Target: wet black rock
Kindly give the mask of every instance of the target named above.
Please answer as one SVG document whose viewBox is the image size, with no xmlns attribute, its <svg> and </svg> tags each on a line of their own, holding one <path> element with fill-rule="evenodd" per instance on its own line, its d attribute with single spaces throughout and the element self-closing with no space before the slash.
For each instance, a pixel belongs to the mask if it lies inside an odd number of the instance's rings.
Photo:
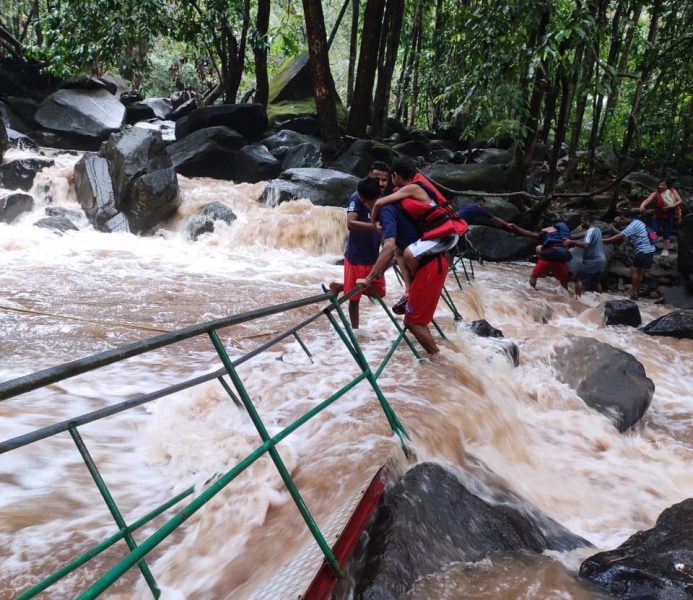
<svg viewBox="0 0 693 600">
<path fill-rule="evenodd" d="M 6 100 L 7 104 L 15 114 L 19 116 L 26 125 L 32 128 L 36 128 L 39 126 L 35 119 L 35 116 L 39 106 L 38 102 L 29 98 L 18 96 L 9 96 Z"/>
<path fill-rule="evenodd" d="M 12 190 L 19 189 L 26 191 L 30 190 L 33 184 L 36 174 L 44 168 L 54 165 L 54 160 L 43 158 L 22 158 L 6 162 L 0 165 L 0 188 L 4 188 Z"/>
<path fill-rule="evenodd" d="M 580 567 L 580 576 L 605 589 L 610 595 L 627 600 L 690 600 L 693 596 L 693 499 L 688 499 L 667 509 L 660 516 L 652 529 L 635 533 L 615 550 L 599 553 L 585 560 Z"/>
<path fill-rule="evenodd" d="M 220 202 L 216 201 L 204 205 L 189 222 L 187 229 L 189 239 L 196 241 L 201 234 L 214 232 L 215 221 L 222 221 L 229 224 L 236 220 L 236 216 L 230 208 Z"/>
<path fill-rule="evenodd" d="M 457 191 L 476 190 L 488 192 L 503 192 L 506 187 L 506 173 L 500 166 L 483 164 L 460 164 L 436 163 L 423 169 L 423 174 L 443 186 Z"/>
<path fill-rule="evenodd" d="M 693 309 L 682 309 L 667 314 L 649 323 L 641 329 L 645 333 L 652 336 L 665 336 L 678 338 L 693 339 Z"/>
<path fill-rule="evenodd" d="M 36 114 L 36 120 L 43 127 L 53 131 L 66 133 L 71 135 L 75 134 L 99 141 L 106 139 L 111 133 L 120 130 L 124 122 L 125 114 L 125 107 L 109 92 L 103 89 L 88 90 L 82 89 L 61 89 L 48 96 L 40 106 Z"/>
<path fill-rule="evenodd" d="M 684 284 L 678 284 L 680 285 L 668 286 L 659 286 L 656 291 L 659 293 L 662 298 L 664 303 L 682 309 L 693 309 L 693 286 L 689 287 Z"/>
<path fill-rule="evenodd" d="M 22 150 L 29 150 L 38 151 L 39 149 L 38 144 L 33 139 L 26 135 L 9 128 L 7 130 L 7 135 L 10 147 Z"/>
<path fill-rule="evenodd" d="M 304 143 L 293 147 L 287 148 L 282 152 L 281 163 L 281 170 L 286 170 L 294 168 L 316 168 L 322 166 L 322 160 L 320 146 L 310 143 Z M 277 148 L 272 154 L 278 159 Z"/>
<path fill-rule="evenodd" d="M 626 325 L 634 327 L 639 327 L 641 323 L 641 315 L 637 303 L 632 300 L 615 300 L 606 302 L 604 308 L 604 319 L 605 325 Z"/>
<path fill-rule="evenodd" d="M 332 168 L 360 177 L 365 177 L 371 169 L 372 164 L 376 161 L 381 161 L 390 165 L 396 155 L 392 148 L 387 145 L 373 140 L 357 139 L 350 145 L 348 149 L 337 158 L 333 163 Z"/>
<path fill-rule="evenodd" d="M 81 211 L 73 210 L 64 207 L 56 206 L 47 206 L 44 210 L 45 215 L 49 217 L 64 217 L 76 224 L 77 223 L 84 220 L 85 215 Z"/>
<path fill-rule="evenodd" d="M 357 177 L 331 169 L 306 168 L 288 169 L 282 173 L 279 180 L 270 181 L 263 192 L 261 199 L 267 206 L 275 206 L 285 201 L 303 198 L 310 199 L 315 205 L 345 207 L 349 196 L 356 189 L 358 182 Z"/>
<path fill-rule="evenodd" d="M 268 121 L 265 107 L 260 104 L 228 104 L 222 105 L 206 106 L 195 110 L 188 115 L 176 121 L 176 139 L 180 140 L 195 131 L 214 126 L 224 126 L 238 132 L 249 142 L 253 142 L 261 138 L 268 125 Z"/>
<path fill-rule="evenodd" d="M 0 118 L 0 165 L 3 160 L 4 154 L 9 147 L 9 140 L 8 135 L 4 121 Z"/>
<path fill-rule="evenodd" d="M 137 128 L 133 128 L 123 133 L 112 135 L 102 148 L 100 154 L 107 160 L 116 200 L 115 207 L 127 216 L 130 228 L 135 234 L 147 231 L 175 214 L 180 204 L 176 174 L 160 134 Z"/>
<path fill-rule="evenodd" d="M 497 228 L 479 225 L 471 226 L 467 236 L 468 241 L 483 259 L 493 261 L 509 261 L 529 258 L 534 252 L 535 241 Z"/>
<path fill-rule="evenodd" d="M 197 109 L 197 102 L 196 98 L 190 98 L 175 108 L 170 114 L 167 118 L 173 121 L 177 121 L 190 114 Z"/>
<path fill-rule="evenodd" d="M 400 154 L 413 158 L 416 158 L 420 156 L 427 158 L 429 153 L 429 147 L 427 143 L 421 140 L 409 140 L 409 141 L 398 144 L 394 146 L 394 150 Z"/>
<path fill-rule="evenodd" d="M 270 152 L 271 152 L 280 147 L 291 147 L 300 145 L 305 143 L 309 143 L 318 146 L 320 145 L 320 141 L 318 137 L 302 134 L 292 130 L 283 129 L 278 131 L 263 139 L 262 140 L 262 144 L 266 146 Z"/>
<path fill-rule="evenodd" d="M 678 250 L 678 268 L 684 283 L 688 288 L 690 293 L 693 293 L 693 211 L 689 211 L 684 217 L 682 221 L 677 228 Z"/>
<path fill-rule="evenodd" d="M 453 562 L 476 562 L 491 554 L 517 552 L 540 553 L 548 549 L 564 551 L 589 544 L 539 511 L 528 506 L 515 496 L 505 490 L 494 490 L 493 500 L 485 500 L 471 492 L 456 475 L 437 464 L 423 463 L 412 468 L 390 489 L 385 492 L 360 551 L 364 556 L 354 563 L 355 598 L 361 600 L 395 600 L 403 597 L 416 580 L 424 575 L 436 572 Z"/>
<path fill-rule="evenodd" d="M 103 230 L 105 223 L 111 219 L 119 213 L 109 172 L 108 163 L 104 158 L 95 155 L 85 154 L 76 164 L 74 170 L 74 184 L 77 200 L 82 207 L 90 223 L 98 230 Z"/>
<path fill-rule="evenodd" d="M 644 414 L 651 402 L 655 387 L 653 381 L 647 377 L 644 367 L 634 356 L 617 348 L 590 338 L 569 335 L 567 339 L 568 344 L 556 349 L 554 365 L 556 369 L 558 379 L 572 387 L 587 405 L 604 414 L 614 421 L 615 426 L 622 432 L 633 426 Z"/>
<path fill-rule="evenodd" d="M 20 215 L 33 209 L 34 205 L 33 197 L 26 193 L 19 192 L 8 194 L 0 199 L 0 222 L 10 224 L 14 222 Z"/>
<path fill-rule="evenodd" d="M 235 154 L 232 161 L 233 180 L 237 182 L 244 182 L 255 183 L 276 178 L 281 173 L 282 163 L 273 156 L 263 144 L 255 144 L 244 147 Z"/>
<path fill-rule="evenodd" d="M 217 126 L 198 130 L 179 141 L 167 146 L 166 149 L 177 172 L 187 177 L 209 177 L 228 180 L 233 179 L 232 162 L 234 154 L 245 145 L 245 139 L 237 132 L 224 126 Z"/>
<path fill-rule="evenodd" d="M 60 235 L 64 234 L 67 231 L 73 230 L 77 232 L 78 227 L 67 218 L 60 216 L 56 216 L 54 217 L 45 217 L 34 223 L 35 226 L 51 230 Z"/>
<path fill-rule="evenodd" d="M 153 119 L 168 119 L 172 112 L 173 108 L 170 100 L 163 98 L 146 98 L 148 99 L 127 104 L 126 109 L 126 122 L 132 124 L 142 120 Z"/>
<path fill-rule="evenodd" d="M 469 323 L 469 329 L 474 333 L 479 336 L 484 337 L 490 337 L 499 338 L 504 337 L 502 331 L 494 327 L 486 320 L 482 319 L 483 320 L 477 320 Z"/>
</svg>

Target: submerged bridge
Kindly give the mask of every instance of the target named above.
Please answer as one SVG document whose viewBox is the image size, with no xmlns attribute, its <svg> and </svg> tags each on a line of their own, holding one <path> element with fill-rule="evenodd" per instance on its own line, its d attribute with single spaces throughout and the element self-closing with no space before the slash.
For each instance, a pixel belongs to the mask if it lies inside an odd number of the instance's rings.
<svg viewBox="0 0 693 600">
<path fill-rule="evenodd" d="M 83 599 L 97 598 L 132 568 L 137 567 L 155 599 L 162 593 L 147 563 L 147 555 L 264 454 L 269 455 L 314 540 L 252 598 L 299 598 L 314 600 L 329 598 L 337 580 L 343 576 L 343 569 L 385 488 L 385 477 L 380 471 L 334 513 L 326 531 L 319 528 L 276 447 L 282 440 L 364 381 L 371 387 L 392 431 L 406 453 L 409 436 L 379 386 L 378 380 L 398 347 L 404 343 L 418 360 L 421 356 L 407 333 L 380 297 L 375 297 L 398 334 L 377 367 L 369 364 L 342 308 L 343 304 L 364 289 L 360 287 L 338 299 L 333 293 L 325 293 L 222 318 L 153 337 L 0 383 L 0 401 L 4 401 L 78 375 L 199 336 L 208 336 L 222 366 L 213 371 L 122 402 L 43 427 L 34 431 L 0 442 L 0 455 L 60 434 L 69 433 L 115 523 L 117 531 L 17 596 L 21 600 L 34 598 L 123 539 L 130 551 L 76 597 Z M 193 485 L 133 522 L 127 524 L 79 431 L 82 426 L 216 379 L 235 404 L 246 411 L 257 431 L 261 443 L 231 469 L 210 479 L 196 496 Z M 312 354 L 299 333 L 320 319 L 327 319 L 360 371 L 352 380 L 274 435 L 270 435 L 236 368 L 283 341 L 293 337 L 310 359 Z M 244 323 L 305 307 L 322 305 L 315 313 L 238 358 L 232 359 L 219 335 L 219 331 Z M 133 536 L 136 531 L 165 513 L 171 515 L 166 522 L 145 539 L 137 542 Z M 444 289 L 442 299 L 458 320 L 459 314 L 448 291 Z M 460 281 L 453 261 L 453 272 L 459 286 Z M 434 320 L 434 325 L 443 338 L 445 334 Z M 338 539 L 332 547 L 326 539 Z"/>
</svg>

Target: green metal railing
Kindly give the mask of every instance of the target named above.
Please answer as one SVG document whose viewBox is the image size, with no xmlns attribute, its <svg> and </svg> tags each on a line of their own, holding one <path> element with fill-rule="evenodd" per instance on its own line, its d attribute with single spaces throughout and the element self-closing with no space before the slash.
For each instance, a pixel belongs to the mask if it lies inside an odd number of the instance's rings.
<svg viewBox="0 0 693 600">
<path fill-rule="evenodd" d="M 338 576 L 342 576 L 342 569 L 305 503 L 276 447 L 286 437 L 363 381 L 367 381 L 373 390 L 387 419 L 393 434 L 397 435 L 405 452 L 409 436 L 378 385 L 378 379 L 403 340 L 418 360 L 420 354 L 403 328 L 377 293 L 375 298 L 396 328 L 398 335 L 378 367 L 374 371 L 369 364 L 342 308 L 342 304 L 364 289 L 360 287 L 338 299 L 334 294 L 326 293 L 215 320 L 151 338 L 4 382 L 0 384 L 0 402 L 8 399 L 134 356 L 205 334 L 209 337 L 223 367 L 213 372 L 186 380 L 156 391 L 0 442 L 0 455 L 7 452 L 64 432 L 69 433 L 118 528 L 117 532 L 74 559 L 17 597 L 22 600 L 33 598 L 119 541 L 124 540 L 131 551 L 78 597 L 84 599 L 97 597 L 136 564 L 155 598 L 159 598 L 160 590 L 145 560 L 146 555 L 266 452 L 271 458 L 307 526 L 328 562 Z M 192 486 L 159 506 L 131 524 L 126 523 L 79 432 L 81 426 L 209 381 L 217 379 L 235 404 L 244 407 L 263 442 L 257 448 L 227 472 L 208 481 L 205 488 L 157 530 L 139 544 L 135 541 L 133 533 L 195 493 Z M 298 332 L 325 315 L 361 372 L 341 388 L 273 436 L 269 434 L 236 368 L 284 339 L 293 337 L 312 361 L 312 355 Z M 223 328 L 323 302 L 330 303 L 316 313 L 238 358 L 232 360 L 218 333 Z M 446 289 L 447 303 L 456 319 L 459 315 Z M 443 330 L 435 323 L 436 328 L 444 338 Z M 225 380 L 227 375 L 234 388 Z"/>
</svg>

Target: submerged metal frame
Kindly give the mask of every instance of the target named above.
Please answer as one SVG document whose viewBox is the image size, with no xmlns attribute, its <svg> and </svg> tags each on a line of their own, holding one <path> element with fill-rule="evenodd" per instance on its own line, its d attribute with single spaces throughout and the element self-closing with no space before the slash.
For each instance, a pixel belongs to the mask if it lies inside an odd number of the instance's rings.
<svg viewBox="0 0 693 600">
<path fill-rule="evenodd" d="M 161 592 L 145 560 L 145 556 L 241 473 L 266 453 L 270 455 L 296 506 L 319 547 L 337 576 L 343 576 L 342 568 L 302 498 L 276 447 L 280 441 L 364 380 L 370 384 L 394 434 L 398 436 L 404 451 L 410 438 L 376 381 L 403 340 L 407 344 L 416 359 L 421 359 L 420 354 L 402 327 L 381 298 L 375 293 L 375 298 L 398 330 L 398 335 L 376 370 L 372 370 L 341 306 L 364 288 L 360 286 L 340 298 L 326 290 L 323 294 L 226 317 L 147 339 L 0 383 L 0 401 L 5 400 L 114 363 L 203 334 L 208 334 L 222 363 L 223 368 L 105 408 L 100 409 L 0 442 L 0 455 L 66 431 L 70 434 L 118 528 L 117 532 L 69 562 L 18 596 L 22 600 L 34 597 L 120 540 L 125 540 L 130 552 L 79 596 L 84 599 L 97 597 L 136 564 L 155 598 L 159 598 Z M 247 411 L 262 441 L 257 448 L 226 473 L 208 481 L 203 491 L 139 545 L 134 541 L 134 532 L 194 493 L 193 486 L 176 495 L 131 524 L 126 523 L 78 430 L 78 426 L 92 422 L 209 381 L 217 379 L 234 403 Z M 240 365 L 289 337 L 293 337 L 312 362 L 312 354 L 297 332 L 325 315 L 362 372 L 348 383 L 273 436 L 269 434 L 236 369 Z M 218 334 L 220 329 L 329 300 L 328 306 L 235 360 L 231 359 Z M 456 318 L 459 314 L 447 291 L 445 300 Z M 235 390 L 225 381 L 224 376 L 229 376 Z M 445 337 L 438 324 L 433 322 L 439 333 Z"/>
</svg>

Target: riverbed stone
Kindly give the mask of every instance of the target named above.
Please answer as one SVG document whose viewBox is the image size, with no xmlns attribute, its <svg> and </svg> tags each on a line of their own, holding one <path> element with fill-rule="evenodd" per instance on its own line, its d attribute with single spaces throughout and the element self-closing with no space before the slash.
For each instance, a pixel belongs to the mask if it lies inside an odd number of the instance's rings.
<svg viewBox="0 0 693 600">
<path fill-rule="evenodd" d="M 36 120 L 43 127 L 50 130 L 70 134 L 75 134 L 99 141 L 106 139 L 111 133 L 120 130 L 124 122 L 125 114 L 125 107 L 110 93 L 104 89 L 60 89 L 49 96 L 42 102 L 36 114 Z"/>
<path fill-rule="evenodd" d="M 234 154 L 232 162 L 233 180 L 237 182 L 242 182 L 255 183 L 276 178 L 281 173 L 282 163 L 273 156 L 263 144 L 255 144 L 246 146 Z"/>
<path fill-rule="evenodd" d="M 236 216 L 232 209 L 220 202 L 216 201 L 203 205 L 191 219 L 187 227 L 188 238 L 195 241 L 204 233 L 209 233 L 214 232 L 215 222 L 220 221 L 230 224 L 236 220 Z"/>
<path fill-rule="evenodd" d="M 226 104 L 201 107 L 193 111 L 188 115 L 176 120 L 176 139 L 180 140 L 195 131 L 214 126 L 224 126 L 238 132 L 250 143 L 260 139 L 267 128 L 268 120 L 265 107 L 260 104 L 245 103 L 247 104 Z"/>
<path fill-rule="evenodd" d="M 494 327 L 485 319 L 481 319 L 469 323 L 469 329 L 478 336 L 485 337 L 501 338 L 504 337 L 502 331 Z"/>
<path fill-rule="evenodd" d="M 413 467 L 392 487 L 385 492 L 359 549 L 350 566 L 355 580 L 355 597 L 364 600 L 396 600 L 404 597 L 415 581 L 422 576 L 439 571 L 453 562 L 476 562 L 491 554 L 521 552 L 541 553 L 545 550 L 565 551 L 589 544 L 506 490 L 496 489 L 493 500 L 486 500 L 476 495 L 452 472 L 438 464 L 422 463 Z"/>
<path fill-rule="evenodd" d="M 245 145 L 245 140 L 241 134 L 227 127 L 221 126 L 217 126 L 197 130 L 181 140 L 167 146 L 166 150 L 176 171 L 187 177 L 209 177 L 227 180 L 233 179 L 232 161 L 234 154 Z"/>
<path fill-rule="evenodd" d="M 687 339 L 693 339 L 693 309 L 684 309 L 675 311 L 669 313 L 652 321 L 640 330 L 651 336 L 664 336 Z"/>
<path fill-rule="evenodd" d="M 0 198 L 0 222 L 8 224 L 12 223 L 21 215 L 32 210 L 34 206 L 34 198 L 29 194 L 21 192 L 15 192 Z"/>
<path fill-rule="evenodd" d="M 476 190 L 488 192 L 503 192 L 506 188 L 506 173 L 499 165 L 479 164 L 466 164 L 436 163 L 422 169 L 425 176 L 446 187 L 457 191 Z"/>
<path fill-rule="evenodd" d="M 24 150 L 32 150 L 38 153 L 39 149 L 38 144 L 33 139 L 26 135 L 8 127 L 6 131 L 9 143 L 9 147 Z"/>
<path fill-rule="evenodd" d="M 356 188 L 359 181 L 357 177 L 331 169 L 305 168 L 297 168 L 284 171 L 279 180 L 270 181 L 263 192 L 261 198 L 262 202 L 269 206 L 274 206 L 285 201 L 303 198 L 307 198 L 316 205 L 345 207 L 350 195 Z"/>
<path fill-rule="evenodd" d="M 559 380 L 569 385 L 587 405 L 608 416 L 622 433 L 639 421 L 651 403 L 655 387 L 653 381 L 648 377 L 642 364 L 632 355 L 611 345 L 603 343 L 591 338 L 568 335 L 566 339 L 566 344 L 555 349 L 554 366 Z"/>
<path fill-rule="evenodd" d="M 627 299 L 617 300 L 607 301 L 604 305 L 604 321 L 605 325 L 626 325 L 638 328 L 641 324 L 641 316 L 638 305 L 635 301 Z"/>
<path fill-rule="evenodd" d="M 33 225 L 38 227 L 51 230 L 59 235 L 61 235 L 70 230 L 77 231 L 78 227 L 69 219 L 67 217 L 57 216 L 52 217 L 46 217 L 39 220 Z"/>
<path fill-rule="evenodd" d="M 74 170 L 74 184 L 77 200 L 82 207 L 90 223 L 98 230 L 102 230 L 103 225 L 116 215 L 119 211 L 116 205 L 116 200 L 109 172 L 108 163 L 105 159 L 97 155 L 85 154 L 76 164 Z"/>
<path fill-rule="evenodd" d="M 468 241 L 483 259 L 491 261 L 508 261 L 528 258 L 534 253 L 535 241 L 494 227 L 479 225 L 474 225 L 469 228 L 467 235 Z"/>
<path fill-rule="evenodd" d="M 354 175 L 361 178 L 367 176 L 370 171 L 372 164 L 376 161 L 383 161 L 389 166 L 397 155 L 390 146 L 373 140 L 357 139 L 334 161 L 332 168 Z"/>
<path fill-rule="evenodd" d="M 659 600 L 690 600 L 693 596 L 693 499 L 687 499 L 662 511 L 652 529 L 635 533 L 616 549 L 599 553 L 585 560 L 580 566 L 580 576 L 605 590 L 611 595 L 622 599 Z"/>
<path fill-rule="evenodd" d="M 131 128 L 125 132 L 112 135 L 102 148 L 100 154 L 107 160 L 116 201 L 115 206 L 127 216 L 131 231 L 135 233 L 141 233 L 147 231 L 175 214 L 180 204 L 180 199 L 175 171 L 159 133 L 137 128 Z"/>
<path fill-rule="evenodd" d="M 36 174 L 44 168 L 54 165 L 54 160 L 45 158 L 21 158 L 3 163 L 0 167 L 0 188 L 4 188 L 12 190 L 19 189 L 25 191 L 31 190 Z"/>
</svg>

